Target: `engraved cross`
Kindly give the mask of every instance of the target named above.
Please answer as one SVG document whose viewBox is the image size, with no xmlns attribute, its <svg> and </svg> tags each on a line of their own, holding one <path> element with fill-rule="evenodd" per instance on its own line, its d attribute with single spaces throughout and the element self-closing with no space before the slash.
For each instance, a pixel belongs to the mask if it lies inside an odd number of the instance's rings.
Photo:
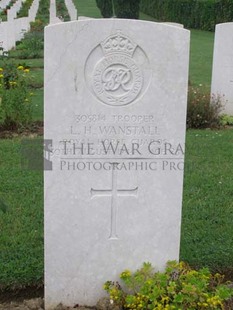
<svg viewBox="0 0 233 310">
<path fill-rule="evenodd" d="M 130 196 L 137 197 L 138 187 L 136 187 L 132 189 L 118 189 L 117 186 L 117 171 L 115 168 L 114 162 L 112 169 L 112 187 L 109 189 L 95 189 L 91 188 L 91 196 L 92 198 L 98 196 L 98 197 L 102 197 L 111 196 L 111 230 L 110 234 L 109 239 L 118 239 L 117 230 L 117 198 L 120 196 Z"/>
</svg>

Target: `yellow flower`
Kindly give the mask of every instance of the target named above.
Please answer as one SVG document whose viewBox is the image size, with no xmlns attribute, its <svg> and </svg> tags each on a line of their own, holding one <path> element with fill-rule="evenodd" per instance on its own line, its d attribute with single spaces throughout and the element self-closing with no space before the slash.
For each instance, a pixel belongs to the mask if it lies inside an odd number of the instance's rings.
<svg viewBox="0 0 233 310">
<path fill-rule="evenodd" d="M 13 81 L 11 81 L 8 83 L 12 86 L 18 85 L 17 84 L 17 82 Z"/>
<path fill-rule="evenodd" d="M 3 78 L 4 77 L 3 74 L 0 74 L 0 78 Z"/>
<path fill-rule="evenodd" d="M 25 68 L 21 65 L 16 68 L 19 70 L 23 70 Z"/>
<path fill-rule="evenodd" d="M 31 71 L 28 69 L 24 69 L 25 74 L 26 73 L 29 73 Z"/>
<path fill-rule="evenodd" d="M 4 69 L 0 67 L 0 72 L 4 71 L 2 70 Z"/>
</svg>

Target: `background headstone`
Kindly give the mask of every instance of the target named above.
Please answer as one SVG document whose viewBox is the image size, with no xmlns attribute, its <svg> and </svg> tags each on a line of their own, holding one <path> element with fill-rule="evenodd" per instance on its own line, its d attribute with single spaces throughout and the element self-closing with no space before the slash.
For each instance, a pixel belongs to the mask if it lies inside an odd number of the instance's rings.
<svg viewBox="0 0 233 310">
<path fill-rule="evenodd" d="M 0 41 L 1 47 L 5 50 L 3 51 L 7 51 L 15 47 L 15 41 L 16 43 L 15 36 L 15 28 L 14 21 L 9 21 L 5 22 L 1 22 L 0 25 Z"/>
<path fill-rule="evenodd" d="M 50 8 L 49 10 L 50 14 L 49 23 L 52 24 L 60 23 L 62 22 L 61 19 L 60 20 L 57 16 L 56 7 L 56 0 L 50 0 Z"/>
<path fill-rule="evenodd" d="M 79 21 L 84 20 L 88 20 L 93 18 L 90 17 L 82 16 L 78 16 L 78 19 Z"/>
<path fill-rule="evenodd" d="M 71 21 L 77 20 L 77 10 L 72 0 L 65 0 L 65 2 L 70 18 Z"/>
<path fill-rule="evenodd" d="M 141 266 L 143 262 L 150 262 L 158 268 L 162 270 L 168 260 L 179 259 L 179 255 L 185 134 L 188 74 L 189 31 L 163 24 L 140 21 L 110 19 L 108 20 L 95 19 L 47 26 L 45 30 L 45 139 L 51 139 L 53 147 L 51 155 L 52 171 L 45 171 L 45 295 L 46 309 L 50 309 L 60 303 L 70 306 L 77 304 L 94 305 L 103 294 L 104 281 L 118 279 L 119 273 L 125 269 L 135 270 Z"/>
<path fill-rule="evenodd" d="M 211 94 L 214 98 L 220 97 L 224 105 L 223 113 L 233 115 L 233 35 L 232 37 L 233 29 L 233 22 L 229 23 L 217 24 L 215 31 L 214 53 L 213 60 L 212 80 L 211 89 Z"/>
<path fill-rule="evenodd" d="M 183 28 L 184 28 L 184 25 L 179 23 L 171 22 L 163 22 L 164 24 L 168 24 L 169 25 L 178 27 Z"/>
</svg>

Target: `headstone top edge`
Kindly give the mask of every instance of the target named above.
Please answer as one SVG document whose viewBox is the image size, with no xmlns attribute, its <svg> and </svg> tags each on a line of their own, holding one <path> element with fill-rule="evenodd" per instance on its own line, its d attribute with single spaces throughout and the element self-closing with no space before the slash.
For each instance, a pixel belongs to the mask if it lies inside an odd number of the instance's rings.
<svg viewBox="0 0 233 310">
<path fill-rule="evenodd" d="M 190 34 L 190 30 L 183 28 L 174 26 L 166 23 L 149 21 L 143 20 L 130 19 L 110 18 L 90 18 L 92 17 L 82 20 L 78 20 L 66 22 L 64 23 L 50 24 L 45 27 L 45 31 L 57 27 L 67 27 L 72 24 L 85 24 L 104 23 L 121 22 L 122 24 L 126 22 L 132 24 L 137 23 L 150 25 L 149 24 L 153 25 L 153 27 L 157 27 L 163 29 L 172 29 L 172 31 L 181 32 L 185 33 L 185 32 Z"/>
<path fill-rule="evenodd" d="M 224 23 L 220 23 L 215 25 L 215 30 L 224 28 L 229 26 L 233 26 L 233 22 L 228 22 Z"/>
</svg>

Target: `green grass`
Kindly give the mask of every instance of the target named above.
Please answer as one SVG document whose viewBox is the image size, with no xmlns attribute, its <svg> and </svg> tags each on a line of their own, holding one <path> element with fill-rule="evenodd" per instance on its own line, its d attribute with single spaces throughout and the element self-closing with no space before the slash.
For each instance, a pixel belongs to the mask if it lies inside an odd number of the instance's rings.
<svg viewBox="0 0 233 310">
<path fill-rule="evenodd" d="M 101 16 L 99 9 L 97 8 L 95 0 L 84 0 L 86 1 L 80 0 L 75 0 L 73 1 L 77 8 L 78 14 L 78 16 L 84 16 L 96 18 L 100 18 Z"/>
<path fill-rule="evenodd" d="M 43 184 L 42 171 L 25 171 L 21 169 L 21 160 L 20 151 L 21 145 L 20 140 L 15 139 L 13 140 L 0 140 L 0 199 L 4 201 L 8 208 L 6 213 L 0 212 L 0 243 L 1 247 L 0 254 L 0 288 L 8 285 L 20 287 L 29 283 L 32 284 L 41 282 L 43 275 Z"/>
<path fill-rule="evenodd" d="M 195 266 L 209 266 L 214 269 L 220 269 L 233 268 L 233 228 L 232 224 L 233 218 L 233 167 L 232 163 L 233 149 L 233 131 L 229 129 L 216 131 L 208 130 L 188 130 L 187 135 L 185 180 L 184 187 L 183 216 L 181 246 L 181 258 Z M 0 287 L 13 286 L 19 286 L 31 284 L 42 284 L 43 274 L 43 177 L 41 171 L 32 171 L 22 170 L 20 164 L 21 156 L 19 139 L 0 140 L 0 198 L 9 207 L 6 213 L 0 212 L 0 242 L 1 246 L 0 257 Z"/>
<path fill-rule="evenodd" d="M 207 130 L 192 130 L 187 133 L 185 177 L 184 188 L 183 211 L 182 237 L 181 242 L 181 258 L 189 262 L 194 265 L 207 265 L 213 267 L 223 268 L 230 267 L 233 269 L 233 201 L 233 164 L 232 160 L 233 154 L 233 129 L 217 131 Z"/>
<path fill-rule="evenodd" d="M 39 121 L 43 120 L 43 96 L 44 94 L 43 89 L 36 89 L 38 90 L 33 90 L 33 94 L 34 94 L 32 98 L 33 112 L 33 120 L 35 121 Z"/>
<path fill-rule="evenodd" d="M 209 89 L 211 84 L 212 66 L 213 53 L 214 37 L 214 33 L 205 31 L 195 30 L 191 30 L 191 35 L 190 58 L 190 62 L 189 75 L 190 81 L 192 85 L 197 85 L 201 84 L 207 86 Z"/>
</svg>

